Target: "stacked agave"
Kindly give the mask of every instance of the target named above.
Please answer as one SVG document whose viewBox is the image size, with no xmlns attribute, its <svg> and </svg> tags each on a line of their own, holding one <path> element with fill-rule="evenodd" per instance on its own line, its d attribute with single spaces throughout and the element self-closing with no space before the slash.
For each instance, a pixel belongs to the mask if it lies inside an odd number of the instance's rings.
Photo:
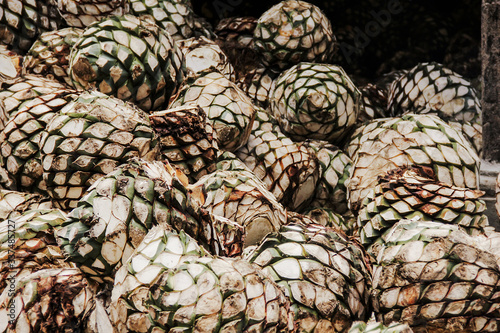
<svg viewBox="0 0 500 333">
<path fill-rule="evenodd" d="M 465 332 L 498 332 L 499 322 L 499 285 L 500 272 L 495 254 L 480 249 L 475 241 L 456 226 L 433 222 L 418 222 L 402 220 L 382 236 L 383 244 L 378 256 L 373 275 L 373 305 L 378 319 L 386 324 L 396 321 L 402 321 L 409 324 L 416 331 L 450 332 L 454 330 Z"/>
<path fill-rule="evenodd" d="M 294 328 L 289 311 L 290 303 L 279 287 L 258 268 L 241 259 L 208 257 L 192 238 L 182 232 L 178 233 L 159 226 L 152 229 L 128 261 L 117 274 L 110 308 L 110 318 L 120 332 L 142 332 L 159 330 L 180 331 L 192 329 L 202 331 L 254 331 L 258 332 L 271 331 L 289 331 Z"/>
<path fill-rule="evenodd" d="M 204 245 L 213 253 L 220 254 L 224 253 L 219 246 L 210 216 L 197 205 L 196 201 L 192 200 L 187 188 L 187 180 L 183 174 L 166 163 L 135 160 L 118 168 L 97 181 L 79 202 L 77 208 L 73 210 L 58 232 L 58 242 L 71 259 L 91 278 L 101 284 L 112 283 L 115 271 L 125 263 L 153 226 L 158 225 L 168 226 L 178 231 L 183 230 Z"/>
</svg>

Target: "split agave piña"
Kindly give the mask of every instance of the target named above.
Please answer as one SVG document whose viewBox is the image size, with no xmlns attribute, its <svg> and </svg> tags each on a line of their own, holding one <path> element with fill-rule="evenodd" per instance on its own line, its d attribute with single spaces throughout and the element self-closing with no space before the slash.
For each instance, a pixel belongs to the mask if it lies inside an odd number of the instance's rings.
<svg viewBox="0 0 500 333">
<path fill-rule="evenodd" d="M 265 184 L 252 173 L 247 171 L 219 171 L 219 170 L 202 178 L 195 184 L 192 187 L 198 191 L 202 191 L 206 196 L 203 207 L 213 214 L 227 218 L 243 226 L 245 234 L 245 246 L 256 244 L 264 238 L 268 233 L 277 231 L 283 225 L 287 223 L 286 212 L 284 208 L 278 203 L 276 199 L 267 189 Z"/>
<path fill-rule="evenodd" d="M 214 69 L 209 70 L 199 73 L 188 78 L 179 92 L 171 101 L 170 108 L 178 107 L 190 103 L 194 103 L 203 108 L 207 115 L 210 123 L 214 129 L 219 148 L 225 150 L 234 151 L 244 145 L 248 140 L 252 127 L 255 116 L 255 108 L 246 94 L 225 76 Z"/>
<path fill-rule="evenodd" d="M 317 158 L 303 143 L 296 143 L 282 133 L 274 119 L 266 111 L 261 110 L 256 113 L 256 121 L 246 145 L 238 150 L 236 154 L 248 167 L 256 175 L 266 184 L 268 189 L 285 208 L 299 211 L 307 206 L 312 200 L 319 177 L 319 170 Z"/>
<path fill-rule="evenodd" d="M 500 278 L 500 271 L 494 254 L 480 249 L 475 243 L 474 239 L 458 229 L 457 225 L 450 225 L 434 222 L 418 222 L 402 220 L 382 236 L 383 245 L 379 253 L 373 275 L 373 303 L 377 319 L 385 324 L 395 321 L 406 323 L 416 332 L 448 332 L 452 331 L 469 332 L 497 332 L 499 327 L 500 293 L 498 282 Z"/>
<path fill-rule="evenodd" d="M 69 256 L 71 261 L 76 263 L 89 277 L 101 284 L 112 283 L 116 270 L 125 263 L 154 225 L 165 225 L 177 230 L 183 230 L 197 239 L 211 251 L 218 254 L 223 254 L 219 246 L 210 216 L 193 201 L 186 187 L 187 181 L 184 175 L 166 163 L 134 160 L 128 164 L 122 165 L 96 182 L 79 202 L 78 207 L 71 211 L 68 219 L 57 233 L 58 241 L 62 248 Z"/>
<path fill-rule="evenodd" d="M 203 176 L 215 171 L 218 148 L 217 142 L 214 136 L 213 128 L 207 120 L 207 116 L 204 110 L 195 104 L 191 104 L 169 109 L 165 111 L 152 112 L 149 117 L 153 127 L 159 137 L 161 158 L 165 159 L 180 168 L 186 175 L 191 183 L 195 182 Z"/>
<path fill-rule="evenodd" d="M 316 224 L 303 224 L 299 222 L 283 226 L 279 232 L 267 236 L 255 251 L 251 252 L 247 257 L 250 262 L 258 265 L 279 285 L 285 290 L 285 294 L 290 298 L 296 327 L 300 332 L 343 332 L 348 330 L 354 320 L 367 320 L 370 313 L 370 306 L 369 302 L 371 277 L 366 254 L 360 245 L 351 241 L 340 233 Z"/>
</svg>

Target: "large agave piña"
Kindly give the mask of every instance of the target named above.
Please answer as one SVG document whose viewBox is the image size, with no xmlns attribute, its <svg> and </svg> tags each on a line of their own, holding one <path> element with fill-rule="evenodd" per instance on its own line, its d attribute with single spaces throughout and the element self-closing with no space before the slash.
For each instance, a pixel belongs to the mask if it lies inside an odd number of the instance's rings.
<svg viewBox="0 0 500 333">
<path fill-rule="evenodd" d="M 2 0 L 0 3 L 0 39 L 2 43 L 22 52 L 26 52 L 32 45 L 32 44 L 41 33 L 51 30 L 56 30 L 61 24 L 62 19 L 53 0 L 41 0 L 37 1 L 25 0 Z"/>
<path fill-rule="evenodd" d="M 38 96 L 44 95 L 49 93 L 68 88 L 67 86 L 54 79 L 49 79 L 39 75 L 35 75 L 27 74 L 12 80 L 0 81 L 0 103 L 4 110 L 8 118 L 10 118 L 14 116 L 22 105 Z M 7 119 L 2 119 L 1 123 L 5 123 Z"/>
<path fill-rule="evenodd" d="M 176 92 L 184 77 L 184 57 L 168 33 L 153 23 L 130 15 L 113 16 L 94 23 L 86 28 L 81 36 L 73 47 L 70 59 L 69 75 L 75 87 L 84 90 L 95 88 L 101 92 L 136 104 L 145 111 L 158 110 L 164 109 L 168 103 L 170 96 Z"/>
<path fill-rule="evenodd" d="M 49 78 L 56 79 L 71 86 L 71 81 L 68 75 L 69 65 L 69 59 L 71 48 L 76 42 L 84 30 L 77 28 L 65 28 L 58 30 L 46 32 L 40 35 L 25 56 L 22 65 L 22 70 L 23 74 L 30 73 L 41 75 Z"/>
<path fill-rule="evenodd" d="M 320 9 L 314 5 L 304 1 L 289 0 L 280 2 L 268 10 L 258 19 L 254 34 L 254 49 L 259 54 L 261 62 L 270 67 L 275 66 L 280 69 L 284 69 L 303 61 L 322 63 L 327 63 L 335 53 L 336 41 L 330 22 Z"/>
<path fill-rule="evenodd" d="M 234 82 L 236 79 L 236 74 L 234 68 L 225 54 L 217 43 L 205 37 L 196 38 L 192 38 L 178 41 L 176 44 L 184 54 L 185 58 L 186 69 L 195 73 L 199 73 L 212 67 L 216 69 L 230 80 Z"/>
<path fill-rule="evenodd" d="M 198 240 L 214 253 L 222 254 L 210 216 L 199 207 L 191 198 L 190 194 L 186 188 L 187 180 L 183 174 L 179 173 L 167 163 L 136 160 L 121 166 L 96 182 L 79 202 L 78 207 L 71 211 L 67 220 L 57 234 L 59 244 L 69 256 L 71 261 L 77 263 L 80 268 L 94 280 L 101 284 L 112 283 L 115 271 L 124 264 L 141 242 L 151 228 L 156 225 L 167 225 L 176 230 L 183 230 Z"/>
<path fill-rule="evenodd" d="M 194 331 L 269 332 L 289 331 L 293 328 L 289 313 L 289 301 L 277 285 L 257 267 L 242 259 L 200 257 L 186 262 L 169 271 L 164 271 L 152 285 L 149 294 L 149 307 L 150 317 L 154 324 L 165 327 L 171 331 L 177 331 L 190 330 Z"/>
<path fill-rule="evenodd" d="M 0 332 L 24 332 L 28 333 L 43 332 L 79 332 L 83 330 L 85 322 L 94 304 L 95 291 L 85 278 L 82 272 L 75 268 L 54 268 L 50 269 L 43 269 L 21 278 L 17 281 L 15 290 L 0 305 Z"/>
<path fill-rule="evenodd" d="M 398 79 L 392 84 L 388 99 L 389 101 L 388 109 L 393 116 L 405 113 L 434 114 L 451 123 L 456 127 L 463 130 L 464 134 L 471 142 L 479 154 L 482 149 L 481 106 L 477 91 L 468 81 L 458 74 L 438 63 L 420 63 Z"/>
<path fill-rule="evenodd" d="M 363 105 L 361 93 L 341 67 L 333 65 L 302 62 L 281 73 L 279 77 L 274 81 L 270 98 L 270 109 L 273 115 L 278 122 L 284 134 L 297 141 L 302 141 L 306 139 L 315 139 L 328 141 L 335 143 L 339 141 L 355 123 Z"/>
<path fill-rule="evenodd" d="M 470 234 L 475 235 L 484 233 L 489 221 L 485 213 L 486 203 L 479 198 L 485 193 L 481 191 L 447 185 L 436 181 L 432 169 L 416 165 L 408 167 L 391 170 L 386 175 L 379 177 L 378 185 L 365 197 L 358 215 L 357 225 L 363 246 L 369 246 L 387 230 L 402 219 L 409 219 L 418 218 L 422 221 L 432 221 L 459 225 Z"/>
<path fill-rule="evenodd" d="M 310 206 L 314 207 L 329 208 L 338 213 L 343 214 L 347 212 L 347 196 L 346 196 L 352 164 L 352 160 L 341 150 L 337 147 L 324 141 L 314 140 L 306 140 L 304 144 L 310 151 L 312 150 L 318 159 L 320 170 L 320 177 Z"/>
<path fill-rule="evenodd" d="M 40 155 L 40 140 L 50 120 L 57 115 L 59 111 L 71 101 L 77 97 L 76 92 L 71 90 L 57 90 L 53 92 L 37 96 L 23 104 L 7 123 L 4 128 L 0 132 L 0 184 L 5 188 L 24 191 L 33 191 L 40 187 L 44 188 L 42 180 L 43 170 Z"/>
<path fill-rule="evenodd" d="M 438 63 L 420 63 L 395 81 L 392 84 L 389 97 L 389 110 L 393 116 L 405 113 L 433 112 L 446 120 L 479 123 L 481 122 L 481 105 L 476 91 L 467 80 L 458 74 Z"/>
<path fill-rule="evenodd" d="M 193 187 L 204 192 L 206 197 L 203 207 L 213 214 L 227 218 L 243 226 L 245 235 L 245 246 L 254 245 L 260 241 L 269 233 L 277 231 L 283 225 L 287 223 L 286 212 L 284 208 L 278 203 L 276 199 L 267 189 L 266 185 L 252 173 L 247 171 L 222 171 L 219 170 L 200 179 Z"/>
<path fill-rule="evenodd" d="M 203 109 L 196 105 L 192 104 L 169 109 L 165 111 L 152 112 L 149 117 L 153 127 L 159 137 L 161 157 L 180 168 L 186 175 L 191 183 L 195 182 L 205 175 L 215 171 L 218 148 L 217 142 L 211 125 L 207 121 L 207 116 Z"/>
<path fill-rule="evenodd" d="M 247 258 L 251 262 L 260 266 L 279 285 L 284 289 L 286 295 L 291 299 L 291 308 L 294 313 L 295 324 L 300 332 L 345 332 L 355 320 L 367 320 L 370 313 L 370 306 L 369 302 L 371 277 L 365 252 L 360 245 L 352 242 L 334 230 L 313 224 L 306 225 L 299 223 L 292 223 L 281 228 L 280 232 L 267 236 L 254 252 L 250 253 Z"/>
<path fill-rule="evenodd" d="M 412 165 L 420 165 L 430 167 L 434 172 L 438 181 L 459 187 L 474 189 L 478 187 L 478 173 L 480 160 L 475 150 L 460 131 L 456 130 L 436 116 L 428 115 L 415 115 L 410 114 L 400 117 L 378 119 L 358 128 L 351 137 L 345 152 L 354 160 L 351 173 L 349 199 L 352 209 L 358 209 L 362 200 L 377 183 L 377 177 L 394 168 Z"/>
<path fill-rule="evenodd" d="M 413 333 L 410 327 L 406 324 L 396 323 L 392 323 L 386 326 L 381 323 L 377 322 L 355 322 L 351 327 L 347 333 Z"/>
<path fill-rule="evenodd" d="M 135 106 L 113 97 L 94 91 L 81 93 L 77 98 L 66 104 L 48 124 L 40 140 L 40 148 L 42 156 L 43 178 L 46 190 L 59 206 L 64 209 L 74 208 L 88 187 L 99 178 L 110 172 L 117 166 L 135 157 L 151 160 L 158 156 L 157 137 L 146 114 Z"/>
<path fill-rule="evenodd" d="M 52 202 L 49 198 L 40 194 L 20 192 L 0 189 L 0 221 L 3 221 L 7 219 L 12 219 L 24 214 L 24 212 L 31 210 L 45 210 L 52 209 Z"/>
<path fill-rule="evenodd" d="M 58 10 L 68 26 L 80 28 L 84 28 L 97 21 L 99 21 L 109 16 L 121 16 L 125 14 L 129 11 L 129 4 L 127 0 L 51 0 L 57 4 Z"/>
<path fill-rule="evenodd" d="M 452 331 L 469 332 L 497 332 L 500 323 L 499 288 L 500 271 L 494 254 L 480 249 L 472 237 L 459 230 L 458 226 L 432 222 L 418 222 L 402 220 L 382 236 L 383 244 L 374 267 L 373 278 L 373 298 L 374 310 L 379 321 L 388 324 L 394 321 L 398 321 L 409 324 L 416 332 L 448 332 Z"/>
<path fill-rule="evenodd" d="M 251 131 L 255 115 L 255 108 L 246 94 L 226 77 L 218 71 L 211 69 L 189 77 L 177 95 L 171 101 L 170 108 L 177 107 L 189 103 L 195 103 L 204 109 L 215 132 L 219 148 L 225 150 L 234 151 L 244 145 L 247 141 Z"/>
<path fill-rule="evenodd" d="M 182 231 L 178 233 L 174 231 L 168 225 L 158 225 L 153 227 L 132 254 L 129 259 L 116 273 L 111 298 L 111 303 L 108 309 L 111 320 L 119 332 L 143 332 L 151 327 L 146 306 L 150 286 L 160 275 L 163 271 L 172 269 L 190 259 L 208 255 L 206 251 L 191 237 Z"/>
<path fill-rule="evenodd" d="M 284 207 L 293 210 L 300 210 L 306 207 L 313 197 L 319 177 L 319 168 L 316 156 L 303 144 L 294 142 L 280 131 L 279 127 L 273 118 L 263 110 L 259 110 L 256 114 L 256 120 L 247 144 L 236 152 L 237 157 L 241 159 L 251 171 L 265 183 L 268 189 Z"/>
</svg>

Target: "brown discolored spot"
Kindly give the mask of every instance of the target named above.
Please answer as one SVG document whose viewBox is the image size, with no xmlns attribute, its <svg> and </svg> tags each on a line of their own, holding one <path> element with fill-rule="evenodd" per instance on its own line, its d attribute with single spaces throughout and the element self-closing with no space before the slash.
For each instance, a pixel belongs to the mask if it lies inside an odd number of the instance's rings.
<svg viewBox="0 0 500 333">
<path fill-rule="evenodd" d="M 75 76 L 84 81 L 89 82 L 94 80 L 97 78 L 97 74 L 94 71 L 88 59 L 80 57 L 74 64 L 72 67 L 72 71 Z"/>
</svg>

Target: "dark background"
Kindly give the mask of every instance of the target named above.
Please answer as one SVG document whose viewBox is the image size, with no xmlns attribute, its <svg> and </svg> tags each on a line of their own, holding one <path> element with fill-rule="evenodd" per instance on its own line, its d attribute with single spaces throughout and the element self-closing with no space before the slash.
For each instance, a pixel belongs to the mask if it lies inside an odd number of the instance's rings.
<svg viewBox="0 0 500 333">
<path fill-rule="evenodd" d="M 480 0 L 445 1 L 365 0 L 352 1 L 346 0 L 334 1 L 308 1 L 319 7 L 329 18 L 340 46 L 333 62 L 344 67 L 348 73 L 371 80 L 389 71 L 413 67 L 417 62 L 432 61 L 439 62 L 470 79 L 476 79 L 480 74 L 479 48 L 480 44 Z M 255 1 L 227 0 L 206 1 L 192 0 L 193 6 L 197 14 L 204 17 L 215 26 L 221 18 L 248 16 L 258 17 L 278 1 L 259 2 Z M 384 14 L 397 7 L 397 11 L 392 13 L 389 20 Z M 382 13 L 383 26 L 375 16 Z"/>
</svg>

